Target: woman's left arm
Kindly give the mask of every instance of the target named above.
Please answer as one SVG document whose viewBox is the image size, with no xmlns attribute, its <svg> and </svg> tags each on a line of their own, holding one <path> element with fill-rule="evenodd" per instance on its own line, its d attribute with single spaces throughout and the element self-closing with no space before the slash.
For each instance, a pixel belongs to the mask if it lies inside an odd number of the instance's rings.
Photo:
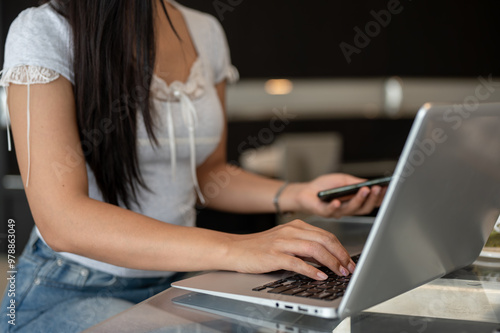
<svg viewBox="0 0 500 333">
<path fill-rule="evenodd" d="M 230 212 L 245 213 L 256 213 L 275 212 L 274 197 L 285 182 L 279 180 L 271 179 L 247 172 L 242 169 L 227 163 L 226 151 L 227 135 L 227 121 L 225 121 L 222 137 L 217 148 L 197 170 L 199 183 L 206 200 L 207 207 Z M 283 190 L 279 198 L 279 205 L 282 212 L 288 211 L 309 213 L 329 217 L 340 217 L 346 215 L 356 215 L 367 214 L 380 204 L 385 191 L 377 185 L 371 189 L 364 187 L 351 200 L 341 203 L 338 199 L 326 204 L 317 198 L 317 192 L 330 188 L 361 182 L 363 179 L 344 174 L 329 174 L 317 178 L 310 182 L 288 184 Z M 215 86 L 224 112 L 224 116 L 226 120 L 225 101 L 226 82 L 222 82 Z"/>
</svg>

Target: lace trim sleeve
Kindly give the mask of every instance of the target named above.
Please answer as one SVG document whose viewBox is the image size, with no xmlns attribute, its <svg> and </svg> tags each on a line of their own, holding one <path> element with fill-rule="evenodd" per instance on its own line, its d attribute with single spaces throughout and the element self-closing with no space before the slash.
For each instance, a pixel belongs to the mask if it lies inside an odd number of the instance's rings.
<svg viewBox="0 0 500 333">
<path fill-rule="evenodd" d="M 44 84 L 49 83 L 59 78 L 60 74 L 55 71 L 40 66 L 36 66 L 22 65 L 24 66 L 19 66 L 6 70 L 3 74 L 0 80 L 0 86 L 8 87 L 10 83 L 23 85 L 34 84 Z"/>
<path fill-rule="evenodd" d="M 26 182 L 26 188 L 29 184 L 30 168 L 30 85 L 35 84 L 47 84 L 59 78 L 59 74 L 52 70 L 38 66 L 22 65 L 3 71 L 3 74 L 0 79 L 0 86 L 3 86 L 7 90 L 10 84 L 27 85 L 28 92 L 27 95 L 27 140 L 28 168 Z M 10 114 L 8 108 L 8 104 L 7 101 L 5 107 L 4 105 L 7 133 L 8 150 L 11 151 L 10 118 Z M 6 91 L 6 95 L 8 96 L 8 91 Z"/>
</svg>

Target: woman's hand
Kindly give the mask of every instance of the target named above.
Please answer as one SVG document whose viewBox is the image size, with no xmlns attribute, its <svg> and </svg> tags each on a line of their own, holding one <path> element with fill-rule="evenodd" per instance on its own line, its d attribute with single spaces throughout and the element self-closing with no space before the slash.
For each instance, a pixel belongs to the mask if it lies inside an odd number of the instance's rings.
<svg viewBox="0 0 500 333">
<path fill-rule="evenodd" d="M 356 195 L 347 201 L 342 202 L 336 199 L 328 203 L 320 200 L 317 195 L 317 192 L 333 188 L 362 182 L 366 180 L 345 174 L 328 174 L 317 178 L 310 182 L 291 184 L 284 190 L 280 199 L 280 205 L 283 211 L 289 210 L 296 211 L 327 217 L 333 217 L 338 218 L 348 215 L 363 215 L 368 214 L 376 207 L 380 206 L 386 191 L 387 187 L 373 186 L 372 188 L 364 187 L 359 190 Z"/>
<path fill-rule="evenodd" d="M 260 233 L 245 235 L 233 235 L 228 246 L 228 265 L 227 269 L 245 273 L 263 273 L 282 269 L 296 272 L 317 280 L 323 280 L 328 277 L 317 268 L 305 262 L 302 258 L 326 266 L 339 275 L 344 276 L 354 272 L 355 266 L 348 253 L 335 236 L 328 232 L 299 220 L 296 220 Z"/>
</svg>

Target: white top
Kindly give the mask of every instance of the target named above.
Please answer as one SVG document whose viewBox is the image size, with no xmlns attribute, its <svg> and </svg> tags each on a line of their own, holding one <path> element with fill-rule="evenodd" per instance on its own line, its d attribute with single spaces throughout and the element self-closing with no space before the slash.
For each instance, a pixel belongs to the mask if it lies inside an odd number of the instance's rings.
<svg viewBox="0 0 500 333">
<path fill-rule="evenodd" d="M 239 74 L 231 64 L 225 35 L 218 21 L 210 15 L 186 8 L 172 1 L 183 15 L 199 57 L 191 68 L 189 77 L 185 83 L 176 81 L 169 85 L 159 77 L 153 76 L 151 95 L 158 122 L 156 129 L 159 147 L 153 147 L 150 143 L 141 115 L 138 116 L 138 156 L 141 173 L 151 192 L 141 189 L 138 194 L 139 207 L 133 204 L 131 210 L 168 223 L 194 227 L 195 219 L 196 188 L 202 202 L 196 178 L 196 168 L 212 153 L 219 143 L 224 125 L 223 111 L 215 88 L 216 84 L 226 79 L 232 82 L 237 80 Z M 42 6 L 23 11 L 12 24 L 6 41 L 4 71 L 0 85 L 7 87 L 11 83 L 28 85 L 28 165 L 27 186 L 29 186 L 29 170 L 36 167 L 36 162 L 30 164 L 29 129 L 30 108 L 35 109 L 29 102 L 29 84 L 49 83 L 61 75 L 74 84 L 71 28 L 66 20 L 47 4 Z M 69 253 L 61 253 L 61 255 L 86 266 L 123 277 L 142 277 L 169 276 L 171 272 L 148 271 L 131 269 L 112 265 Z M 90 198 L 104 201 L 97 185 L 92 170 L 87 166 Z M 63 166 L 60 172 L 65 172 Z"/>
</svg>

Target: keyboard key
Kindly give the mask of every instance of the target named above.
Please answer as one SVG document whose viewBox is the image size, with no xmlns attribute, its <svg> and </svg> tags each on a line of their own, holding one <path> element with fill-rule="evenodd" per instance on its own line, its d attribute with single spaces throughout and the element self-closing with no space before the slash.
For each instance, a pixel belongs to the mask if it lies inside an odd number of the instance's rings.
<svg viewBox="0 0 500 333">
<path fill-rule="evenodd" d="M 325 300 L 329 300 L 331 301 L 336 299 L 340 297 L 341 296 L 335 295 L 337 294 L 333 294 L 330 296 L 323 299 Z"/>
<path fill-rule="evenodd" d="M 323 292 L 323 290 L 318 288 L 311 288 L 307 289 L 307 291 L 314 294 L 318 293 Z"/>
<path fill-rule="evenodd" d="M 275 288 L 268 291 L 268 293 L 281 293 L 285 291 L 293 288 L 293 286 L 282 286 Z"/>
<path fill-rule="evenodd" d="M 253 291 L 259 291 L 263 290 L 267 288 L 266 286 L 258 286 L 260 287 L 256 287 L 251 290 Z"/>
<path fill-rule="evenodd" d="M 294 295 L 305 291 L 307 289 L 303 288 L 294 288 L 287 290 L 283 292 L 282 293 L 282 294 L 287 295 Z"/>
<path fill-rule="evenodd" d="M 343 291 L 342 289 L 332 288 L 324 290 L 331 293 L 337 293 Z"/>
<path fill-rule="evenodd" d="M 331 287 L 329 285 L 324 283 L 325 284 L 318 285 L 317 288 L 322 289 L 327 289 Z"/>
<path fill-rule="evenodd" d="M 327 274 L 328 278 L 322 281 L 317 281 L 301 274 L 295 274 L 283 279 L 271 282 L 265 285 L 253 288 L 254 291 L 262 291 L 271 293 L 291 295 L 295 296 L 329 300 L 333 300 L 344 295 L 346 289 L 352 275 L 346 277 L 337 275 L 327 267 L 319 267 L 319 269 Z M 352 257 L 352 259 L 356 264 L 360 256 L 359 255 Z"/>
<path fill-rule="evenodd" d="M 313 281 L 308 284 L 310 285 L 320 285 L 324 283 L 324 281 Z"/>
<path fill-rule="evenodd" d="M 319 299 L 323 299 L 333 295 L 332 293 L 326 292 L 320 292 L 322 293 L 317 293 L 309 297 L 312 298 Z"/>
</svg>

